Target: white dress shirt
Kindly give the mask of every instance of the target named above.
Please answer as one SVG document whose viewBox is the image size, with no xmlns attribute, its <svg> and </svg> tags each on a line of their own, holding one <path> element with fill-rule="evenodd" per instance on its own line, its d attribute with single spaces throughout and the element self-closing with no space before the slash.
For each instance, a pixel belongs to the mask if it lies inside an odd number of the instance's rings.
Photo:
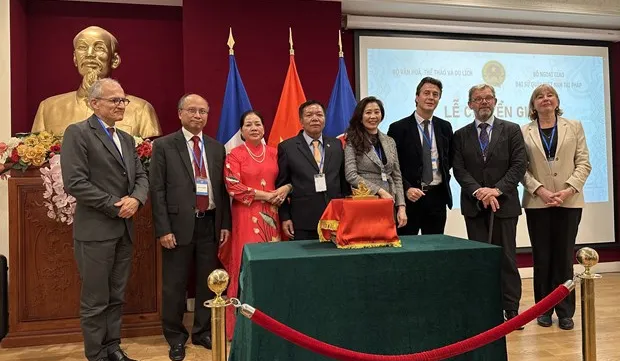
<svg viewBox="0 0 620 361">
<path fill-rule="evenodd" d="M 101 124 L 105 129 L 105 130 L 110 136 L 108 128 L 113 128 L 114 130 L 113 134 L 110 135 L 112 135 L 112 139 L 115 145 L 121 156 L 121 158 L 123 157 L 122 148 L 120 140 L 116 126 L 111 127 L 97 117 L 97 118 Z"/>
<path fill-rule="evenodd" d="M 495 119 L 494 115 L 490 115 L 492 116 L 485 122 L 489 125 L 486 129 L 488 136 L 489 142 L 490 144 L 491 139 L 492 131 L 494 120 Z M 477 131 L 478 137 L 479 139 L 480 135 L 481 129 L 479 126 L 482 122 L 477 119 L 475 119 L 475 126 Z"/>
<path fill-rule="evenodd" d="M 441 173 L 439 169 L 439 155 L 437 147 L 436 136 L 433 126 L 432 117 L 429 120 L 429 135 L 433 134 L 432 135 L 431 155 L 431 159 L 435 159 L 437 163 L 437 169 L 432 170 L 433 175 L 433 179 L 429 185 L 433 185 L 432 186 L 440 184 L 442 181 L 442 177 Z M 423 123 L 425 119 L 420 116 L 417 112 L 414 112 L 414 116 L 419 126 L 418 129 L 422 146 L 423 147 L 425 146 L 424 141 L 423 128 L 424 130 L 424 123 Z"/>
<path fill-rule="evenodd" d="M 209 204 L 208 210 L 215 209 L 215 204 L 213 198 L 213 186 L 210 178 L 209 177 L 209 171 L 208 164 L 206 156 L 206 149 L 203 141 L 203 137 L 202 133 L 198 135 L 200 139 L 201 148 L 201 155 L 203 159 L 203 166 L 205 170 L 207 177 L 208 182 Z M 196 174 L 195 173 L 194 162 L 194 143 L 192 139 L 195 135 L 184 128 L 181 129 L 186 140 L 187 148 L 189 153 L 188 155 L 190 158 L 190 162 L 192 165 L 192 175 Z"/>
</svg>

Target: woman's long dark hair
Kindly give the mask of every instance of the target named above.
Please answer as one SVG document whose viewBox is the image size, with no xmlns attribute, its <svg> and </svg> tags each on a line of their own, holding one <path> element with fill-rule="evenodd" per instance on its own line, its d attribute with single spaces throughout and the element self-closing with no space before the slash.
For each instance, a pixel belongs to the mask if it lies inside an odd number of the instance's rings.
<svg viewBox="0 0 620 361">
<path fill-rule="evenodd" d="M 370 142 L 367 131 L 362 122 L 363 114 L 367 105 L 371 103 L 376 103 L 379 107 L 381 114 L 381 119 L 384 120 L 385 113 L 383 104 L 380 100 L 373 96 L 369 96 L 359 101 L 355 108 L 349 123 L 349 126 L 346 132 L 347 142 L 349 142 L 353 148 L 356 155 L 362 155 L 369 151 L 372 145 Z"/>
</svg>

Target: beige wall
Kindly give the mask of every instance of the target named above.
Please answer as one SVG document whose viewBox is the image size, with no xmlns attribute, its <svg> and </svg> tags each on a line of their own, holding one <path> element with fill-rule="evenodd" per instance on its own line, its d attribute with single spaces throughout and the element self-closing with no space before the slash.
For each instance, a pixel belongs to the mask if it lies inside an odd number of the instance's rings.
<svg viewBox="0 0 620 361">
<path fill-rule="evenodd" d="M 8 140 L 11 135 L 11 107 L 10 74 L 10 33 L 9 10 L 9 1 L 0 1 L 0 140 L 4 141 Z M 0 253 L 8 257 L 8 223 L 8 201 L 7 180 L 0 180 Z"/>
</svg>

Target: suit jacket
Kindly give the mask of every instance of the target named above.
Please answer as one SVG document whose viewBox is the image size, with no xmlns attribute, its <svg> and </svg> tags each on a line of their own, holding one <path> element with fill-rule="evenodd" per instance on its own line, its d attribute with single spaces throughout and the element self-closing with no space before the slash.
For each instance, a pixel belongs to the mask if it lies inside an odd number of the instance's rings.
<svg viewBox="0 0 620 361">
<path fill-rule="evenodd" d="M 196 204 L 196 189 L 194 175 L 194 170 L 183 131 L 179 130 L 154 141 L 149 173 L 151 188 L 153 219 L 156 238 L 170 233 L 174 234 L 178 244 L 185 245 L 191 242 L 194 231 Z M 219 240 L 221 229 L 231 230 L 230 200 L 223 181 L 223 168 L 226 154 L 224 146 L 211 137 L 203 134 L 203 139 L 208 168 L 208 178 L 211 185 L 215 207 L 215 218 L 216 240 Z"/>
<path fill-rule="evenodd" d="M 347 142 L 344 152 L 345 156 L 345 173 L 346 179 L 351 186 L 357 188 L 361 180 L 375 195 L 382 187 L 394 197 L 396 206 L 405 206 L 405 200 L 403 190 L 402 179 L 397 152 L 396 145 L 392 138 L 379 131 L 378 136 L 387 160 L 385 166 L 375 151 L 372 147 L 365 153 L 359 156 L 355 154 L 355 150 L 351 144 Z M 385 189 L 381 174 L 383 169 L 387 176 L 388 184 L 389 189 Z"/>
<path fill-rule="evenodd" d="M 403 181 L 403 186 L 405 194 L 410 187 L 421 188 L 421 181 L 423 169 L 423 151 L 421 142 L 419 140 L 420 135 L 415 117 L 412 113 L 411 115 L 391 124 L 388 131 L 387 135 L 393 138 L 397 146 L 397 150 Z M 453 149 L 452 143 L 453 137 L 453 131 L 450 123 L 440 118 L 433 116 L 432 120 L 433 130 L 439 156 L 439 168 L 442 178 L 442 185 L 445 189 L 447 196 L 445 200 L 446 205 L 451 209 L 453 204 L 450 183 L 451 176 L 449 171 L 452 167 Z"/>
<path fill-rule="evenodd" d="M 479 143 L 478 133 L 474 122 L 467 125 L 456 131 L 454 135 L 454 153 L 453 164 L 455 177 L 461 187 L 461 211 L 463 215 L 473 217 L 477 215 L 483 209 L 481 203 L 472 195 L 480 187 L 499 188 L 503 194 L 498 198 L 500 209 L 494 214 L 498 217 L 518 217 L 521 213 L 521 207 L 518 195 L 517 185 L 523 178 L 527 165 L 527 159 L 522 132 L 519 126 L 515 123 L 495 118 L 488 148 L 486 162 L 483 158 Z"/>
<path fill-rule="evenodd" d="M 326 179 L 327 191 L 318 193 L 315 190 L 314 176 L 319 173 L 319 168 L 303 136 L 303 129 L 298 135 L 282 142 L 278 146 L 278 162 L 279 172 L 276 181 L 276 188 L 290 183 L 293 188 L 289 196 L 291 202 L 284 202 L 279 209 L 280 221 L 292 220 L 295 228 L 305 230 L 316 230 L 320 217 L 330 201 L 335 198 L 342 198 L 350 193 L 350 187 L 346 181 L 344 174 L 344 154 L 340 140 L 323 135 L 324 155 L 324 163 L 323 170 Z"/>
<path fill-rule="evenodd" d="M 135 150 L 135 142 L 132 136 L 118 129 L 116 131 L 121 144 L 122 158 L 113 142 L 104 130 L 96 116 L 92 115 L 88 119 L 68 126 L 65 131 L 62 146 L 62 174 L 65 190 L 76 199 L 76 206 L 73 225 L 74 239 L 82 241 L 101 241 L 122 237 L 126 230 L 133 242 L 133 218 L 126 219 L 118 217 L 120 208 L 113 205 L 126 195 L 135 198 L 143 205 L 148 198 L 148 179 Z"/>
<path fill-rule="evenodd" d="M 537 120 L 523 126 L 522 130 L 529 163 L 523 181 L 526 190 L 523 197 L 523 208 L 546 208 L 542 199 L 533 193 L 542 186 L 553 192 L 559 191 L 571 186 L 579 192 L 564 201 L 561 206 L 571 208 L 582 208 L 585 204 L 583 194 L 583 187 L 591 170 L 591 165 L 589 161 L 589 153 L 582 124 L 578 121 L 559 117 L 557 121 L 557 144 L 554 162 L 550 165 L 546 158 L 545 150 L 541 139 Z"/>
</svg>

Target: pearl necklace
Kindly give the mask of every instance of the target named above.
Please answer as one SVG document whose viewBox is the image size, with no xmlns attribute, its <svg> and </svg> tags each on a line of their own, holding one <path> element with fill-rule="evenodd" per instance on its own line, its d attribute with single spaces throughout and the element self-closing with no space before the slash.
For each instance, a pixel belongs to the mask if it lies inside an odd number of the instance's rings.
<svg viewBox="0 0 620 361">
<path fill-rule="evenodd" d="M 262 152 L 258 155 L 253 154 L 246 144 L 244 142 L 244 145 L 245 147 L 252 159 L 258 163 L 262 163 L 265 159 L 265 146 L 263 143 L 262 148 Z M 263 157 L 262 158 L 262 159 L 259 158 Z"/>
</svg>

